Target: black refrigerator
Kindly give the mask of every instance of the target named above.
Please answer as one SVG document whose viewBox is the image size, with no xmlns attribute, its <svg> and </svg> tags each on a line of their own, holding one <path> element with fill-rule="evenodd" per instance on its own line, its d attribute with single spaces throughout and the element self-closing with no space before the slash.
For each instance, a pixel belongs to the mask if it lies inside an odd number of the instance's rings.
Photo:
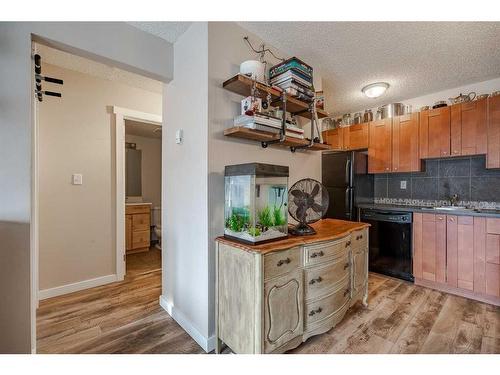
<svg viewBox="0 0 500 375">
<path fill-rule="evenodd" d="M 367 165 L 367 150 L 364 151 L 357 151 L 339 152 L 331 151 L 323 152 L 322 157 L 322 183 L 328 190 L 330 202 L 326 217 L 347 220 L 358 221 L 358 215 L 357 204 L 362 203 L 374 203 L 374 175 L 368 174 Z"/>
</svg>

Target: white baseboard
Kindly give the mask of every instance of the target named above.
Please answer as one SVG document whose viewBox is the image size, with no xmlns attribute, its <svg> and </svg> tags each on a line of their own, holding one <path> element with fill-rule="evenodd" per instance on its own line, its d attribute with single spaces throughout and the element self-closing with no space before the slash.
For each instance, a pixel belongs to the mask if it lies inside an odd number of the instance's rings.
<svg viewBox="0 0 500 375">
<path fill-rule="evenodd" d="M 162 294 L 159 299 L 160 306 L 191 336 L 207 353 L 213 351 L 215 348 L 215 337 L 211 335 L 208 339 L 200 333 L 190 322 L 184 315 L 181 311 L 177 310 L 174 306 L 167 301 Z"/>
<path fill-rule="evenodd" d="M 66 294 L 90 288 L 104 285 L 110 283 L 114 282 L 119 281 L 116 274 L 111 274 L 113 275 L 108 275 L 78 282 L 39 291 L 38 295 L 38 299 L 41 300 Z"/>
</svg>

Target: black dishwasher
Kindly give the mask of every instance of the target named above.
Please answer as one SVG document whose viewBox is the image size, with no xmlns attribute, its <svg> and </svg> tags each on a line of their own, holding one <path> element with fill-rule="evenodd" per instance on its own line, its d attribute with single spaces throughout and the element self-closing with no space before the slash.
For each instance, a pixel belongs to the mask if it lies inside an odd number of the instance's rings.
<svg viewBox="0 0 500 375">
<path fill-rule="evenodd" d="M 361 214 L 360 221 L 371 224 L 369 231 L 369 270 L 375 272 L 402 279 L 414 282 L 412 270 L 412 213 L 372 209 L 362 209 Z"/>
</svg>

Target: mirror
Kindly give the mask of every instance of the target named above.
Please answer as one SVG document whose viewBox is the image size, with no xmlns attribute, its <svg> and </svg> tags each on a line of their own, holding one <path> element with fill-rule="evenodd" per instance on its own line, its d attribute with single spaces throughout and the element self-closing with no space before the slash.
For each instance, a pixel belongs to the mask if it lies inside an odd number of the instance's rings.
<svg viewBox="0 0 500 375">
<path fill-rule="evenodd" d="M 126 185 L 126 197 L 135 196 L 142 196 L 142 172 L 141 168 L 142 158 L 142 151 L 134 149 L 128 148 L 126 150 L 126 169 L 125 173 Z"/>
</svg>

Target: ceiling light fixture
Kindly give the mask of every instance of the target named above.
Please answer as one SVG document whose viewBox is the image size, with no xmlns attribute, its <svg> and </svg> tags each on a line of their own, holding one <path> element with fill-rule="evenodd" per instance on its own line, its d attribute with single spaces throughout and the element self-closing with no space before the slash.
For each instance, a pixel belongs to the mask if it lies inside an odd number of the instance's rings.
<svg viewBox="0 0 500 375">
<path fill-rule="evenodd" d="M 371 98 L 376 98 L 384 94 L 387 89 L 389 88 L 389 84 L 385 82 L 376 82 L 378 83 L 373 83 L 363 87 L 361 91 L 368 97 Z"/>
</svg>

